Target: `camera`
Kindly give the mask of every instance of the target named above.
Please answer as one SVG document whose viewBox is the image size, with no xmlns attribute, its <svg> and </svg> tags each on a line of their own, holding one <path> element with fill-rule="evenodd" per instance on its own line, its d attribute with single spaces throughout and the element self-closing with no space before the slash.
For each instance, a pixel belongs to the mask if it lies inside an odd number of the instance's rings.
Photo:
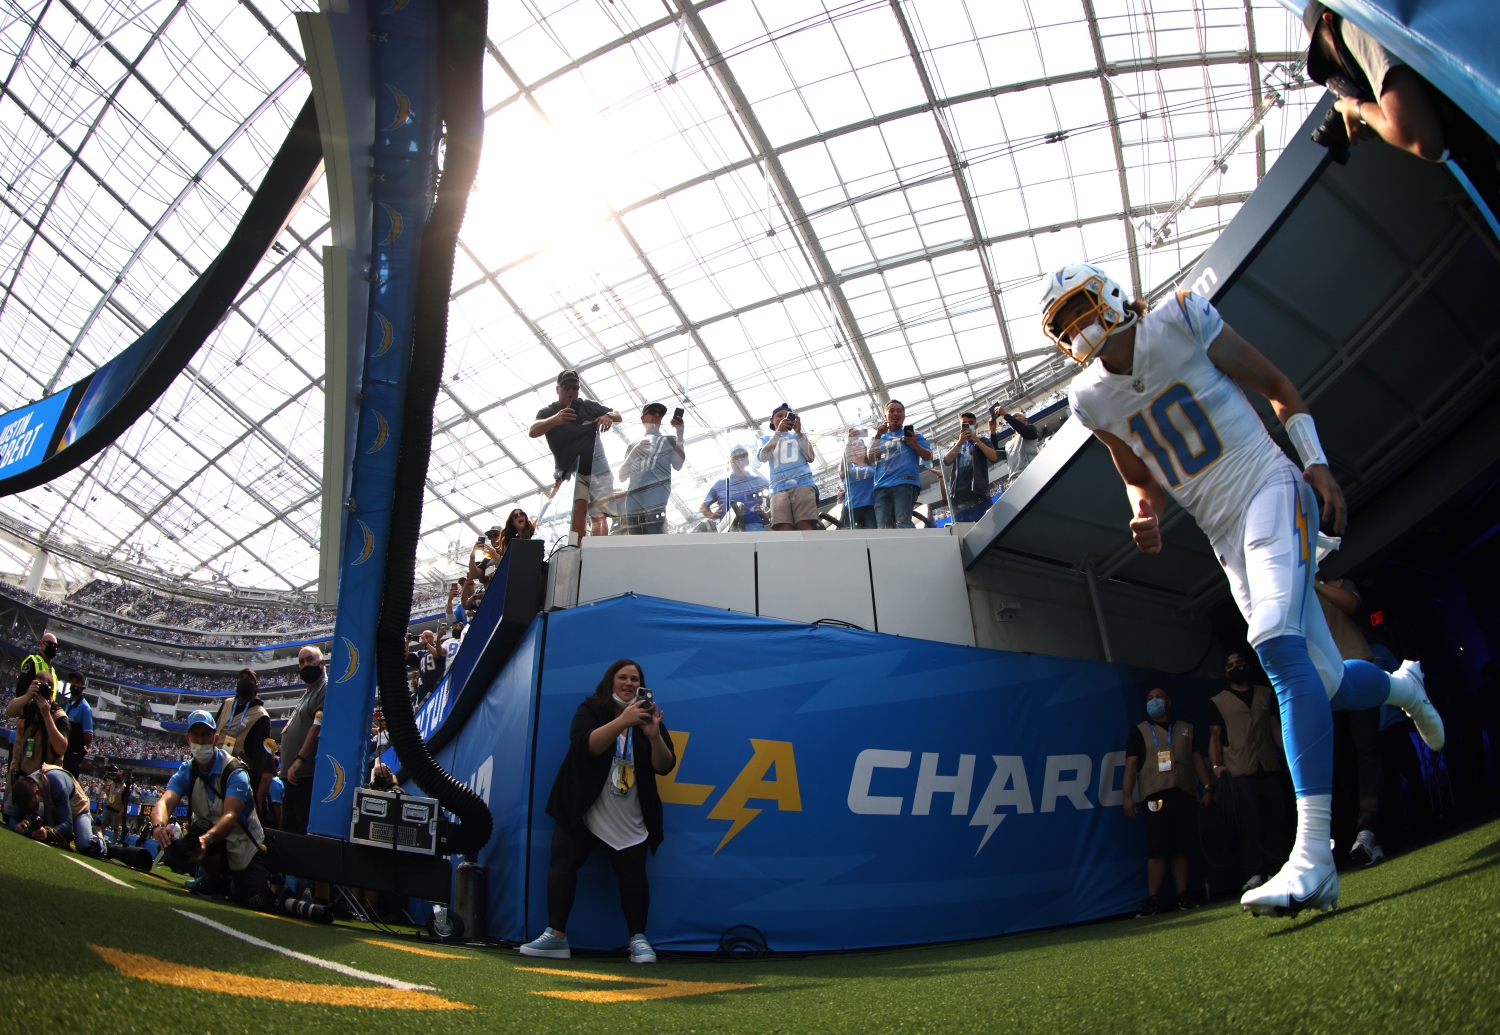
<svg viewBox="0 0 1500 1035">
<path fill-rule="evenodd" d="M 1351 143 L 1343 115 L 1334 107 L 1330 107 L 1311 136 L 1312 141 L 1328 150 L 1333 161 L 1341 165 L 1347 165 L 1351 154 Z M 1338 98 L 1361 97 L 1358 86 L 1345 76 L 1335 74 L 1329 76 L 1325 86 Z M 1360 98 L 1368 101 L 1372 98 Z"/>
<path fill-rule="evenodd" d="M 194 872 L 195 865 L 190 858 L 197 854 L 200 839 L 213 827 L 212 822 L 202 818 L 193 820 L 184 836 L 173 841 L 162 853 L 162 862 L 174 872 L 181 874 L 190 874 Z"/>
</svg>

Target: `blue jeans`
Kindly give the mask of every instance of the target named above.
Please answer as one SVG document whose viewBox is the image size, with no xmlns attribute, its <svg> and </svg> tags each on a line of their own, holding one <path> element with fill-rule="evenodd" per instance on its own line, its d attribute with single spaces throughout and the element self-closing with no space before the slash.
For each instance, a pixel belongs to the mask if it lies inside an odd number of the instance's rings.
<svg viewBox="0 0 1500 1035">
<path fill-rule="evenodd" d="M 918 486 L 911 484 L 893 485 L 874 489 L 873 504 L 877 525 L 881 529 L 894 528 L 914 528 L 912 514 L 918 492 Z"/>
</svg>

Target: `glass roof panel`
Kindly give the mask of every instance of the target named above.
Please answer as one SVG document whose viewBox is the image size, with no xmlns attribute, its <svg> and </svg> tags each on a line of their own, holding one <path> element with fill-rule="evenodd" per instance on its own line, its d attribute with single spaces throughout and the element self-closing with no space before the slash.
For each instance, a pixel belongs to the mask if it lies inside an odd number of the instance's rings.
<svg viewBox="0 0 1500 1035">
<path fill-rule="evenodd" d="M 755 441 L 772 406 L 790 400 L 836 464 L 844 428 L 880 407 L 876 379 L 926 422 L 988 398 L 1041 398 L 1068 369 L 1035 324 L 1040 278 L 1048 268 L 1087 257 L 1142 294 L 1169 288 L 1233 216 L 1317 99 L 1297 76 L 1302 27 L 1274 0 L 1101 0 L 1040 4 L 937 0 L 870 1 L 717 0 L 684 24 L 672 0 L 494 0 L 486 65 L 487 143 L 458 261 L 419 562 L 433 581 L 456 572 L 474 533 L 516 504 L 537 513 L 554 481 L 550 454 L 526 432 L 564 364 L 578 365 L 592 394 L 624 411 L 634 443 L 642 403 L 685 401 L 694 440 L 684 522 L 735 441 Z M 177 299 L 227 240 L 308 91 L 291 0 L 264 0 L 204 8 L 169 0 L 14 6 L 1 30 L 0 128 L 10 141 L 0 165 L 0 382 L 10 407 L 69 383 L 116 354 Z M 292 592 L 311 591 L 317 576 L 324 398 L 321 246 L 328 241 L 328 207 L 320 184 L 258 269 L 232 313 L 149 414 L 84 469 L 16 498 L 0 525 L 22 539 L 48 533 L 189 580 Z M 1164 227 L 1165 212 L 1215 164 L 1189 205 Z M 7 545 L 0 566 L 19 572 L 30 562 Z M 1257 117 L 1260 129 L 1230 151 L 1234 134 Z M 66 578 L 88 577 L 81 564 L 57 560 Z"/>
</svg>

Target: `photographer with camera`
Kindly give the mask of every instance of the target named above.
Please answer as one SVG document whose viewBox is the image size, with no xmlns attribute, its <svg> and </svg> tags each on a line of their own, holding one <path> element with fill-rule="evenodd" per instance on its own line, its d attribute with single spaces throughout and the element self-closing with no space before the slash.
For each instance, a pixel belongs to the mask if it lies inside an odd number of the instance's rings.
<svg viewBox="0 0 1500 1035">
<path fill-rule="evenodd" d="M 637 662 L 621 658 L 608 668 L 592 695 L 580 704 L 570 725 L 570 746 L 555 779 L 545 812 L 555 820 L 547 884 L 549 925 L 542 935 L 519 948 L 524 956 L 570 959 L 566 928 L 576 893 L 577 873 L 597 847 L 608 852 L 619 883 L 621 904 L 630 934 L 629 957 L 632 963 L 656 963 L 656 956 L 645 936 L 649 902 L 645 857 L 663 842 L 663 811 L 656 778 L 671 772 L 676 764 L 675 750 L 652 692 L 643 686 L 643 672 Z"/>
<path fill-rule="evenodd" d="M 977 419 L 972 412 L 961 413 L 960 435 L 957 441 L 944 457 L 944 463 L 952 468 L 951 486 L 952 498 L 950 502 L 955 522 L 976 522 L 989 510 L 992 503 L 989 493 L 989 464 L 999 461 L 1000 452 L 996 445 L 997 420 L 992 410 L 987 437 L 976 434 Z"/>
<path fill-rule="evenodd" d="M 189 714 L 186 740 L 192 759 L 183 763 L 150 813 L 153 834 L 163 848 L 162 861 L 176 873 L 189 873 L 200 867 L 204 876 L 198 890 L 213 892 L 222 888 L 247 907 L 260 911 L 275 912 L 277 904 L 260 821 L 253 806 L 247 765 L 218 746 L 219 738 L 214 718 L 204 709 Z M 168 824 L 174 809 L 185 800 L 189 811 L 187 832 L 179 839 Z"/>
<path fill-rule="evenodd" d="M 887 403 L 885 420 L 876 427 L 878 441 L 867 449 L 867 462 L 876 467 L 873 501 L 878 528 L 914 528 L 912 514 L 920 488 L 920 461 L 932 461 L 932 455 L 929 444 L 911 425 L 905 425 L 905 406 L 895 399 Z"/>
<path fill-rule="evenodd" d="M 1328 148 L 1335 162 L 1348 163 L 1351 144 L 1374 137 L 1430 162 L 1450 161 L 1459 167 L 1494 214 L 1500 217 L 1500 147 L 1471 117 L 1412 68 L 1359 27 L 1316 0 L 1309 0 L 1302 15 L 1310 40 L 1306 64 L 1308 77 L 1328 88 L 1338 99 L 1313 135 L 1314 141 Z"/>
<path fill-rule="evenodd" d="M 45 764 L 59 765 L 67 750 L 69 724 L 64 709 L 54 701 L 54 673 L 43 657 L 32 655 L 23 664 L 35 661 L 44 664 L 32 666 L 29 682 L 6 707 L 6 716 L 17 720 L 7 771 L 7 785 L 13 791 L 19 778 L 37 771 Z M 47 641 L 51 634 L 45 634 L 42 647 L 51 647 L 55 654 L 55 640 Z"/>
<path fill-rule="evenodd" d="M 150 852 L 144 848 L 111 844 L 93 832 L 88 800 L 79 784 L 66 770 L 46 763 L 36 772 L 18 779 L 12 793 L 16 811 L 10 825 L 18 833 L 54 847 L 67 848 L 71 842 L 81 855 L 119 860 L 143 872 L 150 872 L 153 862 Z"/>
<path fill-rule="evenodd" d="M 772 531 L 811 530 L 815 527 L 818 515 L 817 491 L 810 465 L 815 456 L 811 443 L 802 430 L 800 417 L 784 402 L 774 410 L 769 425 L 773 433 L 762 438 L 759 460 L 769 465 L 771 494 L 770 507 Z"/>
<path fill-rule="evenodd" d="M 238 673 L 235 696 L 224 701 L 220 707 L 217 718 L 223 750 L 246 763 L 251 786 L 257 801 L 263 800 L 270 778 L 269 769 L 271 750 L 267 746 L 275 743 L 270 734 L 270 717 L 263 703 L 257 696 L 258 676 L 253 669 L 246 667 Z"/>
</svg>

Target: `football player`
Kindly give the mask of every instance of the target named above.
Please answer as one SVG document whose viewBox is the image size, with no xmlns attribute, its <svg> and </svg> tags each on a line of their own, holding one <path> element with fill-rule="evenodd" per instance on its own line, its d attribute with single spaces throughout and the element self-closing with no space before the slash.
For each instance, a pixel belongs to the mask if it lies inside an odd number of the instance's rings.
<svg viewBox="0 0 1500 1035">
<path fill-rule="evenodd" d="M 1248 636 L 1277 692 L 1286 751 L 1297 798 L 1297 833 L 1292 853 L 1279 874 L 1242 896 L 1243 906 L 1255 914 L 1295 915 L 1302 909 L 1336 907 L 1339 887 L 1329 841 L 1334 742 L 1331 710 L 1397 705 L 1410 716 L 1428 747 L 1438 751 L 1445 740 L 1442 720 L 1426 696 L 1420 663 L 1407 660 L 1391 675 L 1367 661 L 1342 661 L 1315 596 L 1319 510 L 1329 515 L 1334 534 L 1342 534 L 1346 516 L 1343 494 L 1328 468 L 1311 415 L 1289 378 L 1229 326 L 1206 299 L 1185 290 L 1154 310 L 1127 298 L 1118 284 L 1096 266 L 1071 263 L 1049 277 L 1042 301 L 1044 332 L 1082 368 L 1070 387 L 1071 412 L 1108 448 L 1128 491 L 1134 543 L 1149 555 L 1162 551 L 1161 519 L 1168 494 L 1191 514 L 1208 537 L 1248 626 Z M 1258 392 L 1269 400 L 1302 459 L 1301 471 L 1273 441 L 1241 388 Z"/>
</svg>

